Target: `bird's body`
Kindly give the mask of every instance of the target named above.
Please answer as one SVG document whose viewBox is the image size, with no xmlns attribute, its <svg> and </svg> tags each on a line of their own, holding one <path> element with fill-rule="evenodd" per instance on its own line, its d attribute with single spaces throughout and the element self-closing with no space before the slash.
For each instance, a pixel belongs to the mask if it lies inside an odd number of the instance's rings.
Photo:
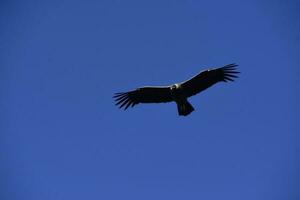
<svg viewBox="0 0 300 200">
<path fill-rule="evenodd" d="M 194 109 L 191 104 L 187 101 L 187 97 L 182 86 L 183 85 L 176 83 L 178 84 L 175 84 L 170 87 L 171 93 L 171 95 L 173 99 L 173 101 L 175 101 L 177 105 L 178 110 L 178 114 L 181 115 L 185 116 L 191 113 Z"/>
<path fill-rule="evenodd" d="M 238 78 L 235 74 L 240 73 L 236 71 L 236 64 L 230 64 L 223 67 L 215 69 L 211 69 L 200 72 L 199 74 L 186 81 L 168 86 L 154 87 L 150 86 L 138 88 L 132 91 L 121 93 L 116 93 L 114 97 L 116 101 L 116 105 L 119 105 L 120 108 L 124 107 L 125 111 L 130 105 L 132 107 L 140 103 L 162 103 L 175 101 L 177 105 L 179 115 L 185 116 L 189 114 L 194 110 L 193 106 L 189 103 L 187 99 L 192 96 L 208 88 L 218 82 L 222 82 L 233 81 L 233 78 Z"/>
</svg>

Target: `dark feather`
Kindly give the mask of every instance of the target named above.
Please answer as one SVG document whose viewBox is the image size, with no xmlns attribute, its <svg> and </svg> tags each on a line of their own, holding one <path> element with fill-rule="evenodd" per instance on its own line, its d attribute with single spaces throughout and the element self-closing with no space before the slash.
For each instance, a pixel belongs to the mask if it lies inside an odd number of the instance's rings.
<svg viewBox="0 0 300 200">
<path fill-rule="evenodd" d="M 114 97 L 116 102 L 116 105 L 120 105 L 119 108 L 120 108 L 124 107 L 125 111 L 130 105 L 132 107 L 139 103 L 158 103 L 169 102 L 173 100 L 171 95 L 170 88 L 171 87 L 142 87 L 135 90 L 127 92 L 121 93 L 115 93 Z"/>
<path fill-rule="evenodd" d="M 186 96 L 189 97 L 194 95 L 206 89 L 219 82 L 223 81 L 225 82 L 230 81 L 234 81 L 234 78 L 238 78 L 239 77 L 235 74 L 241 73 L 235 70 L 238 65 L 237 65 L 233 63 L 220 68 L 215 69 L 211 69 L 200 72 L 199 74 L 186 81 L 182 83 L 182 87 L 184 91 Z"/>
</svg>

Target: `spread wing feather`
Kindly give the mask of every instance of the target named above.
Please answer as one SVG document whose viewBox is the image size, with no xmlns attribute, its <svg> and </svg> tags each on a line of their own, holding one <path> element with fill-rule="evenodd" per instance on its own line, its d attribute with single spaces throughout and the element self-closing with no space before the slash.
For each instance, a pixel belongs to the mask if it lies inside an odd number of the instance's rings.
<svg viewBox="0 0 300 200">
<path fill-rule="evenodd" d="M 186 96 L 189 97 L 194 95 L 210 87 L 218 82 L 224 81 L 225 82 L 230 81 L 234 81 L 234 78 L 238 78 L 237 74 L 241 72 L 236 71 L 236 67 L 239 66 L 233 63 L 234 64 L 229 64 L 223 67 L 215 69 L 206 70 L 201 72 L 197 75 L 186 81 L 182 83 L 181 84 Z"/>
<path fill-rule="evenodd" d="M 125 111 L 130 105 L 132 107 L 139 103 L 160 103 L 169 102 L 173 100 L 171 94 L 170 87 L 142 87 L 135 90 L 127 92 L 115 93 L 114 97 L 116 104 L 120 108 L 124 107 Z"/>
</svg>

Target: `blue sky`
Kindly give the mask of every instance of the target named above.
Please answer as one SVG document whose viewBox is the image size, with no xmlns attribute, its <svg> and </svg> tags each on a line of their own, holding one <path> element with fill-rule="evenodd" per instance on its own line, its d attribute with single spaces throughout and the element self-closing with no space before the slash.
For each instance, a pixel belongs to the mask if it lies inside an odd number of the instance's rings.
<svg viewBox="0 0 300 200">
<path fill-rule="evenodd" d="M 0 85 L 0 132 L 0 194 L 4 200 L 102 199 L 109 200 L 195 199 L 217 200 L 222 199 L 241 200 L 295 200 L 300 198 L 299 133 L 299 97 L 300 85 L 298 76 L 300 71 L 299 1 L 259 0 L 248 1 L 228 0 L 150 1 L 116 0 L 82 1 L 75 0 L 45 1 L 2 1 L 0 5 Z M 152 105 L 139 105 L 124 112 L 113 105 L 112 93 L 125 91 L 146 85 L 167 85 L 187 79 L 202 70 L 211 67 L 219 67 L 233 62 L 239 63 L 240 78 L 234 83 L 220 83 L 189 100 L 197 110 L 187 117 L 178 117 L 175 103 Z"/>
</svg>

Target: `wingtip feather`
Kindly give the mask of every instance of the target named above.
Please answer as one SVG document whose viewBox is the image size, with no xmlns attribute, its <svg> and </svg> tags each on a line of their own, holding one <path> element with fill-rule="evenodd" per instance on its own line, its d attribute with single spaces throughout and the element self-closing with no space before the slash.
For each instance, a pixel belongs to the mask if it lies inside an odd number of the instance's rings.
<svg viewBox="0 0 300 200">
<path fill-rule="evenodd" d="M 226 65 L 223 67 L 221 69 L 223 73 L 223 80 L 224 82 L 231 81 L 235 81 L 236 78 L 240 78 L 236 75 L 240 73 L 241 72 L 237 71 L 237 67 L 238 65 L 234 63 L 232 63 L 227 65 Z"/>
</svg>

